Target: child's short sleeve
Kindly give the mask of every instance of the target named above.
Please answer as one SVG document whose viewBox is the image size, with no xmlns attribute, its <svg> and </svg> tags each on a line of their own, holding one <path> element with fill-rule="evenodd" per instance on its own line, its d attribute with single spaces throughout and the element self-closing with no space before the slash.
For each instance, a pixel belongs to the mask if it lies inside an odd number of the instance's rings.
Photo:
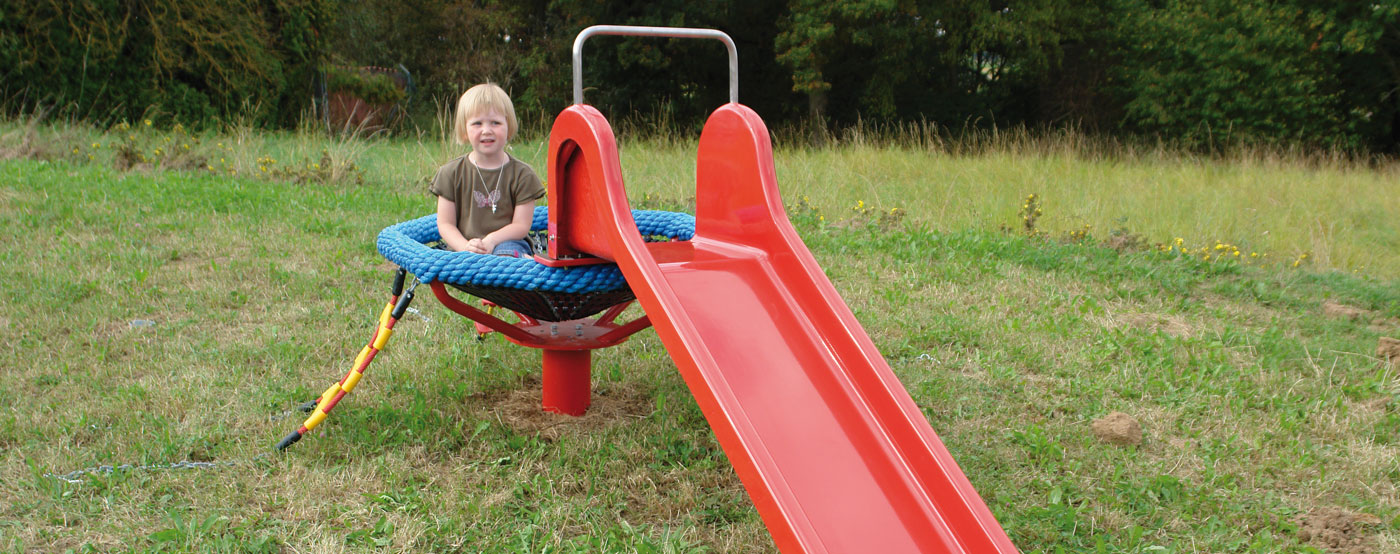
<svg viewBox="0 0 1400 554">
<path fill-rule="evenodd" d="M 538 200 L 546 195 L 546 191 L 541 181 L 530 166 L 522 162 L 517 162 L 519 169 L 511 182 L 512 186 L 510 192 L 513 199 L 513 204 L 517 205 L 527 202 Z"/>
<path fill-rule="evenodd" d="M 462 158 L 457 158 L 439 168 L 432 181 L 429 187 L 429 191 L 435 195 L 452 202 L 457 202 L 457 191 L 458 187 L 455 185 L 460 168 Z"/>
</svg>

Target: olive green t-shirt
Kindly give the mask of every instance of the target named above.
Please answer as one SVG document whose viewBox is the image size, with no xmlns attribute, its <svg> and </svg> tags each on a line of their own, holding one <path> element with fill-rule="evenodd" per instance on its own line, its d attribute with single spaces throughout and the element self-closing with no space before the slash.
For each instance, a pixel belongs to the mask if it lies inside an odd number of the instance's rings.
<svg viewBox="0 0 1400 554">
<path fill-rule="evenodd" d="M 456 207 L 456 225 L 467 239 L 480 238 L 503 227 L 511 222 L 516 205 L 542 198 L 546 193 L 541 181 L 529 165 L 509 156 L 506 164 L 497 169 L 480 169 L 464 155 L 450 161 L 438 170 L 429 188 L 433 194 L 454 202 Z"/>
</svg>

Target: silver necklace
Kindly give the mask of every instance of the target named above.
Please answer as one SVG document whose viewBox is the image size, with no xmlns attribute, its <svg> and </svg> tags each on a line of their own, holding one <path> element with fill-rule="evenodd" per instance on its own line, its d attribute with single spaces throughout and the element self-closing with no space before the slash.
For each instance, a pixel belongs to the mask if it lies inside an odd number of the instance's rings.
<svg viewBox="0 0 1400 554">
<path fill-rule="evenodd" d="M 479 166 L 475 162 L 471 162 L 481 182 L 482 193 L 473 192 L 479 207 L 484 207 L 489 203 L 493 215 L 497 210 L 498 202 L 500 198 L 500 193 L 499 188 L 505 167 L 510 163 L 509 157 L 507 162 L 500 167 L 494 189 L 490 192 L 486 194 L 486 187 L 484 177 Z"/>
</svg>

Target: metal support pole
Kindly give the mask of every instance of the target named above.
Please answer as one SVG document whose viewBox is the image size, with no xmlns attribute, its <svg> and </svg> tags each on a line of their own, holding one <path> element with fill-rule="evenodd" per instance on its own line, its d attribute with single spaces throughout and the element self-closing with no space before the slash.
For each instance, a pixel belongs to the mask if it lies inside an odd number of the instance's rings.
<svg viewBox="0 0 1400 554">
<path fill-rule="evenodd" d="M 563 350 L 543 349 L 542 403 L 544 410 L 567 415 L 578 416 L 584 415 L 591 402 L 591 350 Z"/>
</svg>

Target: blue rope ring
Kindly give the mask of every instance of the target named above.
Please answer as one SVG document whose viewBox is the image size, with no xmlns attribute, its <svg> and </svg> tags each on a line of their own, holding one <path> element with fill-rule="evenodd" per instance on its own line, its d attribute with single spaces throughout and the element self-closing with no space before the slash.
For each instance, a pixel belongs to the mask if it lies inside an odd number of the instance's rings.
<svg viewBox="0 0 1400 554">
<path fill-rule="evenodd" d="M 441 281 L 447 284 L 574 294 L 625 289 L 627 285 L 619 268 L 614 264 L 604 264 L 559 268 L 545 266 L 531 259 L 448 251 L 431 248 L 427 244 L 441 239 L 434 214 L 396 224 L 386 228 L 377 236 L 377 249 L 385 258 L 410 272 L 423 282 Z M 653 240 L 689 240 L 694 237 L 695 217 L 689 214 L 663 211 L 633 210 L 632 214 L 642 237 Z M 547 227 L 547 206 L 535 207 L 531 232 L 543 232 Z"/>
</svg>

